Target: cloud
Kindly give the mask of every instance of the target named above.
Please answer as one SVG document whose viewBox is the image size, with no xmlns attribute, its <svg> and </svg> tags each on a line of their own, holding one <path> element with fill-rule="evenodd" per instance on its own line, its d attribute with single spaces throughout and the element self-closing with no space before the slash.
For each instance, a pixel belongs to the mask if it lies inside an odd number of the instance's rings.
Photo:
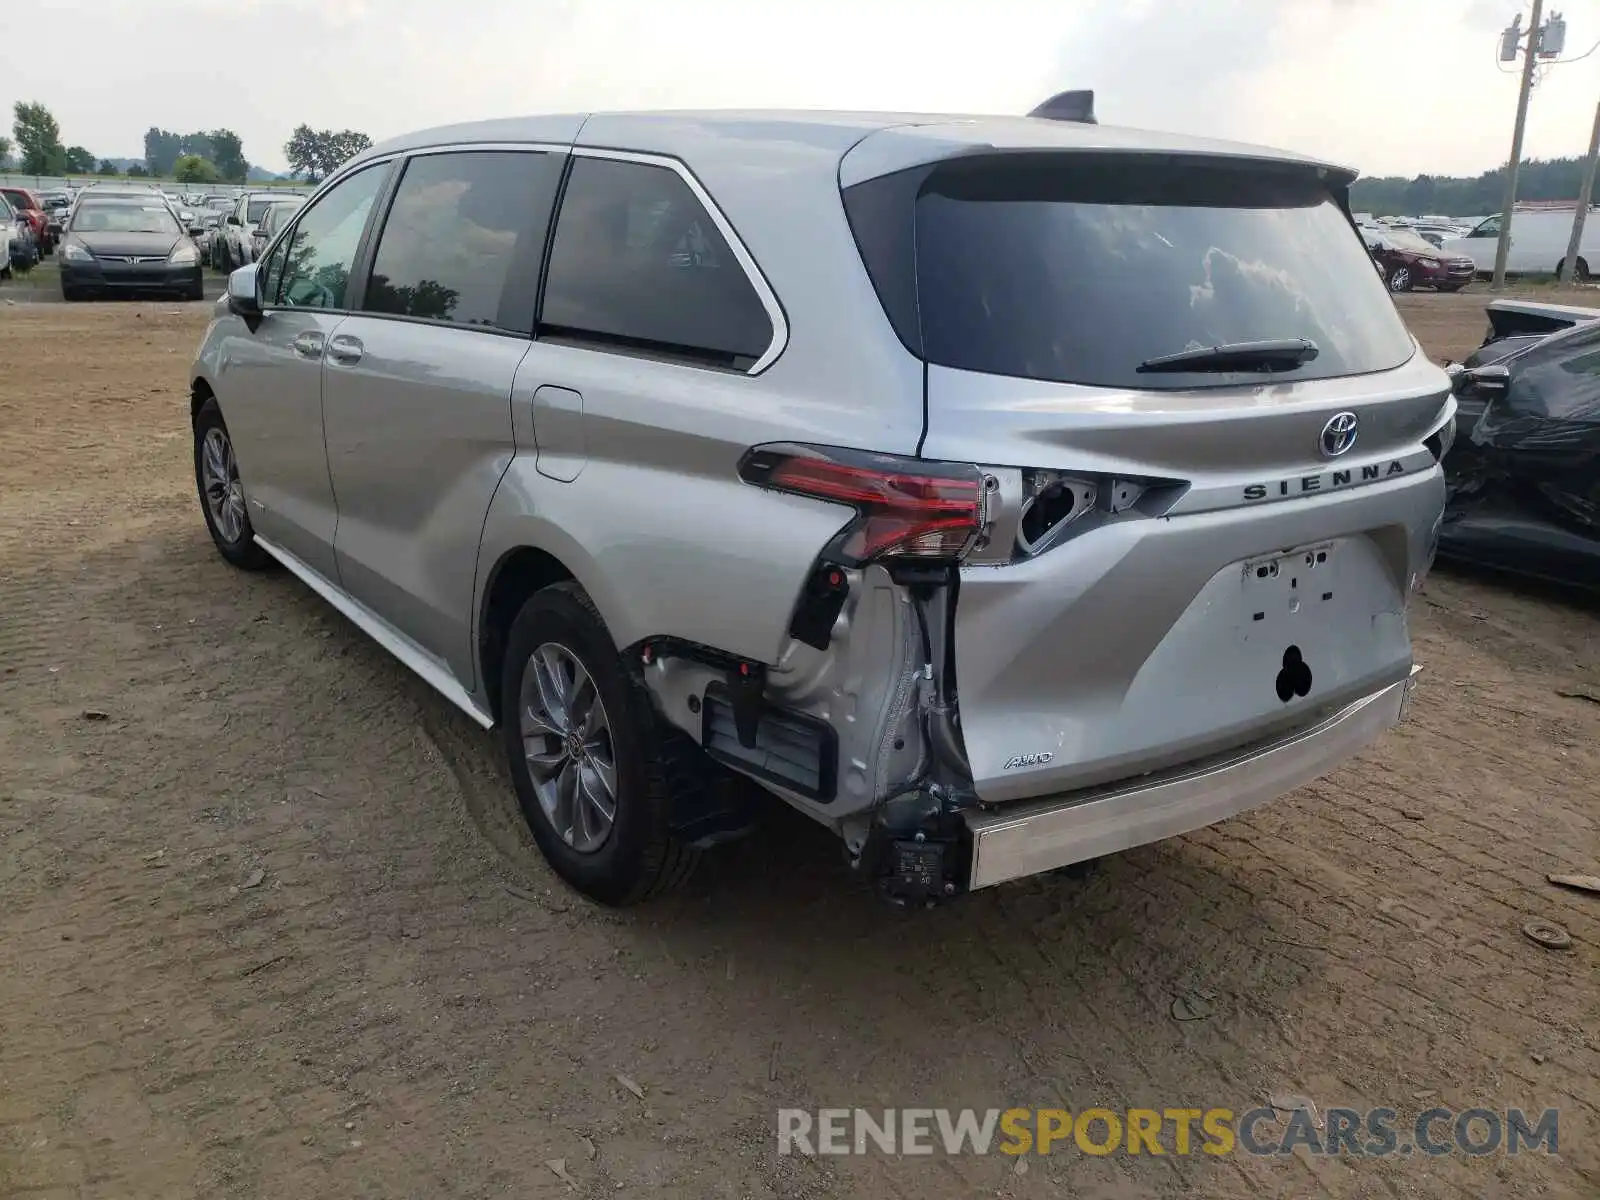
<svg viewBox="0 0 1600 1200">
<path fill-rule="evenodd" d="M 1289 146 L 1383 173 L 1474 173 L 1496 165 L 1508 140 L 1516 82 L 1493 63 L 1495 37 L 1522 0 L 1136 0 L 1106 6 L 1043 0 L 638 0 L 51 0 L 52 20 L 70 35 L 70 73 L 56 54 L 13 54 L 0 78 L 0 101 L 41 99 L 58 115 L 65 139 L 103 155 L 138 155 L 145 129 L 233 128 L 251 160 L 282 167 L 282 146 L 294 125 L 361 129 L 378 138 L 440 123 L 520 113 L 644 107 L 821 107 L 1021 113 L 1066 87 L 1094 87 L 1102 121 Z M 1592 76 L 1581 67 L 1557 67 L 1536 92 L 1527 135 L 1530 154 L 1581 153 L 1593 108 Z M 1600 37 L 1600 0 L 1563 0 L 1574 45 Z"/>
</svg>

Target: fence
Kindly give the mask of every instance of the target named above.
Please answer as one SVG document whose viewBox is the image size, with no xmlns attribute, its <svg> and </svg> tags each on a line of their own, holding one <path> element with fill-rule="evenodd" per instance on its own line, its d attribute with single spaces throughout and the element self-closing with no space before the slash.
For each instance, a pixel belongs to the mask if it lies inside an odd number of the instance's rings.
<svg viewBox="0 0 1600 1200">
<path fill-rule="evenodd" d="M 311 186 L 301 181 L 291 180 L 266 181 L 246 184 L 216 183 L 209 184 L 179 183 L 169 178 L 112 176 L 87 175 L 57 176 L 28 175 L 14 172 L 0 172 L 0 186 L 21 187 L 36 191 L 49 191 L 60 190 L 68 186 L 82 186 L 90 183 L 114 181 L 157 184 L 170 191 L 227 191 L 289 189 L 295 192 L 308 193 L 312 190 Z"/>
</svg>

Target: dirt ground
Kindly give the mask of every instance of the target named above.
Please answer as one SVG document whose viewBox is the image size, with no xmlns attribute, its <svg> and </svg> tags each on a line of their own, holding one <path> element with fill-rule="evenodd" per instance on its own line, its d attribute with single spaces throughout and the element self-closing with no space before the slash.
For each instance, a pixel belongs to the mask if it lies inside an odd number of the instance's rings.
<svg viewBox="0 0 1600 1200">
<path fill-rule="evenodd" d="M 1547 871 L 1600 872 L 1600 703 L 1562 692 L 1600 695 L 1597 607 L 1517 584 L 1437 572 L 1413 611 L 1422 682 L 1412 720 L 1337 774 L 1241 820 L 1109 860 L 1087 880 L 1048 876 L 912 917 L 884 909 L 846 869 L 827 836 L 781 811 L 757 837 L 719 852 L 681 897 L 618 915 L 569 894 L 531 854 L 513 816 L 495 744 L 288 575 L 234 572 L 211 549 L 193 493 L 184 374 L 207 310 L 158 305 L 0 305 L 0 1196 L 35 1200 L 209 1197 L 701 1197 L 1596 1196 L 1600 1182 L 1600 898 L 1549 886 Z M 778 1158 L 774 1131 L 779 1106 L 1254 1107 L 1287 1092 L 1346 1107 L 1560 1108 L 1560 1155 L 1319 1160 L 1057 1154 L 1047 1158 Z M 1480 339 L 1481 295 L 1401 297 L 1402 307 L 1433 356 L 1462 355 Z M 1536 917 L 1568 928 L 1570 950 L 1541 949 L 1520 932 Z"/>
</svg>

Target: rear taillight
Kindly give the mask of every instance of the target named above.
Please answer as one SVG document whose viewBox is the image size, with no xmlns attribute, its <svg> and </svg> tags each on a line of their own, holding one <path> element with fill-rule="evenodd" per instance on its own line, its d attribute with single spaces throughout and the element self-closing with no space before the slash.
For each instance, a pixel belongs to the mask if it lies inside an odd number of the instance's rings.
<svg viewBox="0 0 1600 1200">
<path fill-rule="evenodd" d="M 755 447 L 740 462 L 740 478 L 757 486 L 851 506 L 859 516 L 841 534 L 832 553 L 850 566 L 883 559 L 960 560 L 983 526 L 984 477 L 975 465 L 935 462 L 837 448 L 782 444 Z"/>
</svg>

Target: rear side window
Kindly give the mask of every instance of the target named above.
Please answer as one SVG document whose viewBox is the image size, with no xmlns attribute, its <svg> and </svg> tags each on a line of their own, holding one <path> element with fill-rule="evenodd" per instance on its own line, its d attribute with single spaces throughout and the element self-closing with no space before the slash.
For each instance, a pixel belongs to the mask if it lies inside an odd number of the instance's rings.
<svg viewBox="0 0 1600 1200">
<path fill-rule="evenodd" d="M 1312 173 L 1245 163 L 1178 163 L 1107 156 L 981 156 L 863 185 L 862 196 L 845 195 L 854 231 L 887 313 L 909 347 L 932 363 L 984 373 L 1118 388 L 1171 389 L 1336 377 L 1390 369 L 1408 360 L 1415 348 L 1337 199 Z M 1317 344 L 1319 355 L 1297 367 L 1268 375 L 1240 372 L 1140 372 L 1147 359 L 1233 343 L 1304 338 Z"/>
<path fill-rule="evenodd" d="M 531 332 L 539 268 L 563 160 L 562 156 L 538 152 L 478 151 L 420 156 L 409 160 L 384 223 L 364 301 L 367 312 L 497 328 L 527 335 Z"/>
<path fill-rule="evenodd" d="M 683 179 L 670 167 L 580 156 L 574 160 L 557 221 L 540 321 L 540 336 L 561 338 L 735 368 L 747 368 L 766 351 L 774 336 L 772 323 L 747 275 L 709 214 Z"/>
</svg>

